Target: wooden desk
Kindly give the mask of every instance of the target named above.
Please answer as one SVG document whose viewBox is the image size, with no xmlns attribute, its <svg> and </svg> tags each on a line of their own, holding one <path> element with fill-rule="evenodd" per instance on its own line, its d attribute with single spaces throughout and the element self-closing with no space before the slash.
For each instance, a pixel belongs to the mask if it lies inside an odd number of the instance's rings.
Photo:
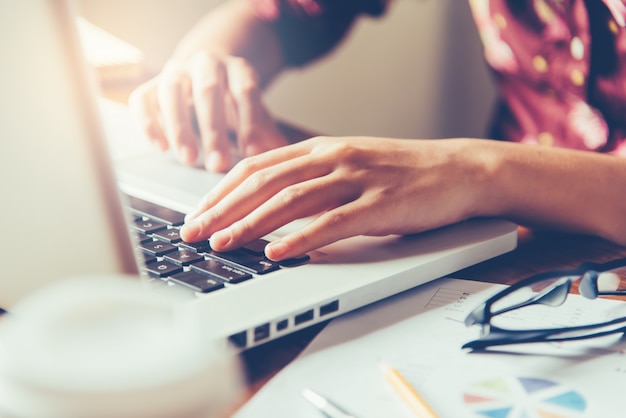
<svg viewBox="0 0 626 418">
<path fill-rule="evenodd" d="M 574 267 L 585 261 L 604 262 L 626 256 L 626 247 L 619 246 L 599 238 L 546 231 L 533 231 L 519 227 L 519 242 L 516 250 L 460 271 L 451 276 L 465 279 L 506 284 L 510 284 L 536 273 L 549 270 Z M 260 388 L 273 376 L 297 356 L 327 324 L 319 324 L 312 327 L 244 352 L 242 357 L 249 379 L 250 388 L 253 393 Z M 626 277 L 622 277 L 622 282 L 626 284 Z"/>
</svg>

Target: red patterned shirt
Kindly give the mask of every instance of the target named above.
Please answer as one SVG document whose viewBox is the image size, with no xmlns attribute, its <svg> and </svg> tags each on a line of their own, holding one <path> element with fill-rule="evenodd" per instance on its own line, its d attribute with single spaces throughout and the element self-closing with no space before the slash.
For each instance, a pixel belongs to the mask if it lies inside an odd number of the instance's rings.
<svg viewBox="0 0 626 418">
<path fill-rule="evenodd" d="M 626 6 L 623 0 L 468 0 L 484 47 L 485 58 L 492 71 L 499 90 L 500 101 L 491 135 L 495 138 L 534 144 L 607 152 L 626 156 Z M 380 15 L 388 2 L 384 0 L 251 0 L 259 16 L 273 23 L 281 40 L 287 62 L 292 65 L 301 65 L 321 55 L 338 43 L 359 14 Z"/>
</svg>

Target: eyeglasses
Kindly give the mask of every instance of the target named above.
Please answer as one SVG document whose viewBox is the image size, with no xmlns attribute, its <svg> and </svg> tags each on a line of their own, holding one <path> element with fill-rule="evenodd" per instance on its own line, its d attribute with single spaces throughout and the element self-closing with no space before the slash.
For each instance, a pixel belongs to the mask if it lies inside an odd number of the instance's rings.
<svg viewBox="0 0 626 418">
<path fill-rule="evenodd" d="M 626 332 L 626 310 L 611 318 L 607 318 L 606 314 L 582 316 L 575 311 L 548 309 L 563 305 L 572 289 L 577 289 L 582 296 L 588 299 L 595 299 L 601 296 L 626 296 L 626 286 L 621 286 L 620 276 L 626 278 L 626 257 L 603 264 L 585 263 L 574 269 L 550 271 L 532 276 L 514 284 L 486 300 L 472 311 L 465 320 L 466 326 L 481 325 L 480 339 L 466 343 L 463 347 L 478 350 L 493 346 L 525 343 L 579 340 Z M 546 315 L 552 315 L 551 327 L 545 327 Z"/>
</svg>

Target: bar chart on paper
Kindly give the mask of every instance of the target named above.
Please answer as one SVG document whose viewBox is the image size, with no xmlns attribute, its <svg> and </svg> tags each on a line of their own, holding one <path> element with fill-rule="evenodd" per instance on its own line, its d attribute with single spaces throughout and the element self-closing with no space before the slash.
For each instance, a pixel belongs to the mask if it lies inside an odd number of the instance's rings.
<svg viewBox="0 0 626 418">
<path fill-rule="evenodd" d="M 585 398 L 579 393 L 569 387 L 547 379 L 527 377 L 511 377 L 480 381 L 470 386 L 463 395 L 464 404 L 477 416 L 492 418 L 571 418 L 583 416 L 586 406 Z"/>
</svg>

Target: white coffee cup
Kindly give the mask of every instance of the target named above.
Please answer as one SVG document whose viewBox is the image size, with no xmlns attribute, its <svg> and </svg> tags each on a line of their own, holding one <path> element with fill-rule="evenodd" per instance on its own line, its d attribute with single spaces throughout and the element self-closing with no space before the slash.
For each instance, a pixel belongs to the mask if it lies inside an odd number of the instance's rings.
<svg viewBox="0 0 626 418">
<path fill-rule="evenodd" d="M 224 342 L 211 335 L 210 324 L 200 324 L 194 312 L 157 293 L 147 292 L 135 277 L 91 277 L 64 281 L 45 288 L 18 304 L 12 312 L 0 321 L 0 418 L 210 418 L 227 416 L 241 401 L 244 391 L 242 373 L 236 353 Z"/>
</svg>

